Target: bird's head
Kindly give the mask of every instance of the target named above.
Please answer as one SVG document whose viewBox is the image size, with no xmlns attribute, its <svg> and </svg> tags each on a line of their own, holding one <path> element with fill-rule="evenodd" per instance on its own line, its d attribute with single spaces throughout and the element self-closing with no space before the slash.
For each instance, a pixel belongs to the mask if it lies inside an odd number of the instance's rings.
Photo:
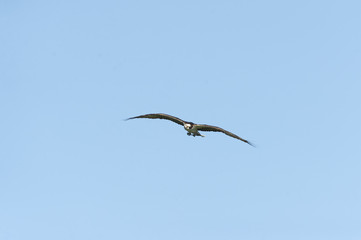
<svg viewBox="0 0 361 240">
<path fill-rule="evenodd" d="M 185 130 L 186 129 L 191 129 L 192 128 L 194 124 L 190 122 L 186 123 L 184 125 Z"/>
</svg>

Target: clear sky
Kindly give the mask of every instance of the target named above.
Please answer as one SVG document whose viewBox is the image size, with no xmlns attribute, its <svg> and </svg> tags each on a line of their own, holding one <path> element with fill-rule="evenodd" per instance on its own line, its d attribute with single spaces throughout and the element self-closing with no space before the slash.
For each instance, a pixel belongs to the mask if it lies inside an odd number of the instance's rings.
<svg viewBox="0 0 361 240">
<path fill-rule="evenodd" d="M 237 239 L 318 239 L 361 239 L 361 107 L 361 1 L 266 1 L 262 0 L 250 1 L 44 1 L 3 0 L 0 6 L 0 240 L 126 239 L 130 240 Z M 220 126 L 254 143 L 256 148 L 220 133 L 204 132 L 205 138 L 188 136 L 182 127 L 169 121 L 140 119 L 124 121 L 127 117 L 156 112 L 171 114 L 188 121 Z"/>
</svg>

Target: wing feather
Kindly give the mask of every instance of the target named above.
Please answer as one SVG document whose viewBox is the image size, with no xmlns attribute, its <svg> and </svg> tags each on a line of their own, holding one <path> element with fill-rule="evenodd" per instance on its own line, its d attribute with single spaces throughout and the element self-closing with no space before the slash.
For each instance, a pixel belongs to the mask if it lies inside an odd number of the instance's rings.
<svg viewBox="0 0 361 240">
<path fill-rule="evenodd" d="M 140 118 L 157 119 L 162 119 L 169 120 L 183 126 L 184 125 L 184 121 L 181 119 L 167 114 L 161 113 L 157 113 L 153 114 L 147 114 L 134 117 L 132 117 L 125 120 L 127 120 Z"/>
<path fill-rule="evenodd" d="M 250 144 L 248 145 L 254 146 L 253 144 L 246 140 L 224 129 L 216 126 L 214 126 L 203 124 L 196 124 L 196 126 L 197 130 L 202 131 L 206 131 L 221 132 L 229 136 L 240 140 L 244 142 Z"/>
</svg>

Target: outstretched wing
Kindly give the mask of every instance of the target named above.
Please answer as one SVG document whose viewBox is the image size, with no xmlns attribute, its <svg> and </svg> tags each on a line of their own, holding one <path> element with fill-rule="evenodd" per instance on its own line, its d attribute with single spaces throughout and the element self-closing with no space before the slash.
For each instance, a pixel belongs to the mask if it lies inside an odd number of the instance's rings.
<svg viewBox="0 0 361 240">
<path fill-rule="evenodd" d="M 178 124 L 183 126 L 184 125 L 184 121 L 176 117 L 166 114 L 161 113 L 157 113 L 155 114 L 147 114 L 134 117 L 132 117 L 125 120 L 127 120 L 141 118 L 158 119 L 164 119 L 172 121 Z"/>
<path fill-rule="evenodd" d="M 246 140 L 234 134 L 219 127 L 203 124 L 196 124 L 195 126 L 197 130 L 202 131 L 207 131 L 222 132 L 227 135 L 229 136 L 240 140 L 251 145 L 251 146 L 255 146 L 253 144 Z"/>
</svg>

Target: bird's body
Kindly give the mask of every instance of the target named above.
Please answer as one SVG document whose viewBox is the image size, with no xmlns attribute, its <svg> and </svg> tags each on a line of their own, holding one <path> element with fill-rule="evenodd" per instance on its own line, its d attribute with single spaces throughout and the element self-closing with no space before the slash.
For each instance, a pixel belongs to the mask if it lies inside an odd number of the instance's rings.
<svg viewBox="0 0 361 240">
<path fill-rule="evenodd" d="M 157 119 L 164 119 L 172 121 L 178 124 L 183 126 L 186 131 L 188 136 L 200 136 L 205 137 L 198 132 L 200 131 L 207 131 L 222 132 L 227 135 L 240 140 L 253 146 L 250 142 L 234 134 L 219 127 L 203 124 L 196 124 L 192 122 L 188 122 L 173 116 L 167 114 L 161 113 L 158 113 L 154 114 L 147 114 L 129 118 L 125 120 L 127 120 L 140 118 Z"/>
<path fill-rule="evenodd" d="M 205 137 L 199 133 L 196 127 L 196 124 L 190 122 L 188 123 L 184 123 L 184 128 L 187 132 L 187 135 L 191 136 L 189 135 L 191 135 L 195 137 L 196 136 L 200 136 Z"/>
</svg>

